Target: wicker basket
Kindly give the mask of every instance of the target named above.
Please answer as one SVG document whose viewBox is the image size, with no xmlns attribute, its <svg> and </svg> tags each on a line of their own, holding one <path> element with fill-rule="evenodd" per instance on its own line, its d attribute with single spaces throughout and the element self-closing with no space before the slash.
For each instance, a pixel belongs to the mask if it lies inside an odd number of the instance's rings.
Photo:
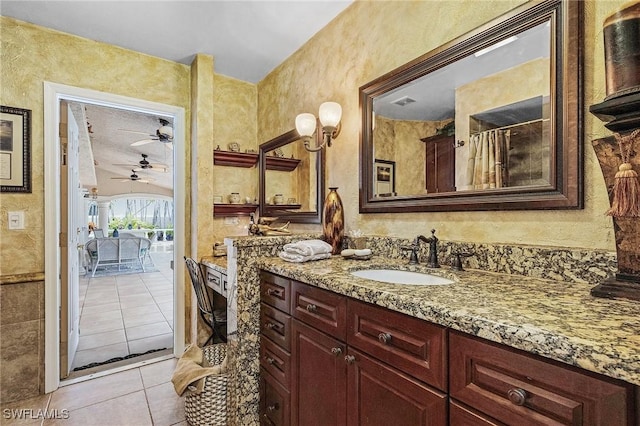
<svg viewBox="0 0 640 426">
<path fill-rule="evenodd" d="M 226 372 L 221 374 L 209 376 L 205 378 L 205 383 L 203 391 L 200 394 L 188 393 L 185 398 L 185 413 L 187 422 L 193 426 L 225 426 L 227 423 L 227 390 L 228 376 Z M 203 347 L 204 356 L 211 366 L 221 364 L 226 354 L 226 344 L 216 344 Z"/>
</svg>

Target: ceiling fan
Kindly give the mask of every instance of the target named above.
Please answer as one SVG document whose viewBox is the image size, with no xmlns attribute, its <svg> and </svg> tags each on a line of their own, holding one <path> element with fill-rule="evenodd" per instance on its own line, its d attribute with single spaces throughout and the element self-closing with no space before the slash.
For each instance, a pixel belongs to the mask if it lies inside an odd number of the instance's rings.
<svg viewBox="0 0 640 426">
<path fill-rule="evenodd" d="M 116 179 L 121 181 L 122 182 L 132 181 L 136 182 L 145 183 L 149 183 L 154 180 L 152 179 L 146 178 L 142 179 L 139 175 L 136 174 L 136 170 L 132 168 L 132 174 L 129 176 L 125 176 L 113 177 L 110 179 Z"/>
<path fill-rule="evenodd" d="M 142 158 L 137 164 L 112 164 L 115 166 L 133 167 L 137 169 L 149 170 L 163 172 L 168 172 L 169 166 L 165 164 L 159 163 L 151 163 L 147 160 L 148 156 L 147 154 L 141 154 Z"/>
<path fill-rule="evenodd" d="M 157 129 L 155 134 L 148 134 L 152 138 L 144 139 L 140 140 L 132 143 L 131 146 L 139 146 L 158 141 L 164 144 L 169 148 L 173 148 L 172 141 L 173 143 L 173 129 L 170 125 L 169 121 L 159 118 L 160 123 L 161 127 Z M 134 133 L 147 134 L 146 132 L 141 132 L 129 130 L 121 129 L 120 130 Z"/>
</svg>

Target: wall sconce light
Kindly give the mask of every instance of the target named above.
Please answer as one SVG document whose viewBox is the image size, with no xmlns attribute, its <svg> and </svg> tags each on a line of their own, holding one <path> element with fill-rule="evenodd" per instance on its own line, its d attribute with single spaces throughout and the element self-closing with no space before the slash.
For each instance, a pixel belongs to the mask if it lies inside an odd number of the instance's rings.
<svg viewBox="0 0 640 426">
<path fill-rule="evenodd" d="M 93 200 L 97 200 L 98 196 L 98 188 L 94 187 L 92 188 L 91 189 L 91 197 Z"/>
<path fill-rule="evenodd" d="M 303 113 L 298 115 L 295 121 L 296 129 L 304 142 L 305 149 L 311 152 L 316 152 L 320 150 L 326 145 L 330 147 L 332 140 L 339 134 L 342 111 L 340 104 L 333 102 L 324 102 L 319 109 L 319 118 L 322 128 L 323 141 L 320 145 L 312 146 L 310 144 L 311 139 L 317 128 L 317 121 L 315 115 L 308 113 Z"/>
</svg>

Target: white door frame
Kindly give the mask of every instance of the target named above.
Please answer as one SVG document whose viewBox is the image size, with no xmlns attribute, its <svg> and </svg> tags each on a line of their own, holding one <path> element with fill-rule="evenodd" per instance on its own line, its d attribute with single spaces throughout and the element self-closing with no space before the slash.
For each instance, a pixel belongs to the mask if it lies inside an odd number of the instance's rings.
<svg viewBox="0 0 640 426">
<path fill-rule="evenodd" d="M 185 252 L 185 195 L 186 191 L 185 160 L 185 108 L 87 89 L 44 81 L 44 190 L 45 224 L 45 351 L 44 355 L 45 367 L 45 394 L 58 389 L 60 382 L 59 350 L 60 268 L 59 226 L 60 196 L 59 160 L 60 156 L 58 125 L 60 117 L 59 105 L 62 99 L 136 111 L 149 114 L 174 116 L 174 173 L 173 177 L 174 195 L 174 267 L 173 271 L 174 289 L 174 356 L 179 357 L 184 351 L 185 331 L 185 277 L 183 257 Z"/>
</svg>

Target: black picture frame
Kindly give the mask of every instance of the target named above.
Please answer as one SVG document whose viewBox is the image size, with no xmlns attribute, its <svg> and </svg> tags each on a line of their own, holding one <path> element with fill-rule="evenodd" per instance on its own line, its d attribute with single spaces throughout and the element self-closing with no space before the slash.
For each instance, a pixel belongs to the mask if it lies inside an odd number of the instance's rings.
<svg viewBox="0 0 640 426">
<path fill-rule="evenodd" d="M 5 106 L 0 106 L 0 193 L 31 193 L 32 180 L 31 171 L 31 110 Z"/>
</svg>

